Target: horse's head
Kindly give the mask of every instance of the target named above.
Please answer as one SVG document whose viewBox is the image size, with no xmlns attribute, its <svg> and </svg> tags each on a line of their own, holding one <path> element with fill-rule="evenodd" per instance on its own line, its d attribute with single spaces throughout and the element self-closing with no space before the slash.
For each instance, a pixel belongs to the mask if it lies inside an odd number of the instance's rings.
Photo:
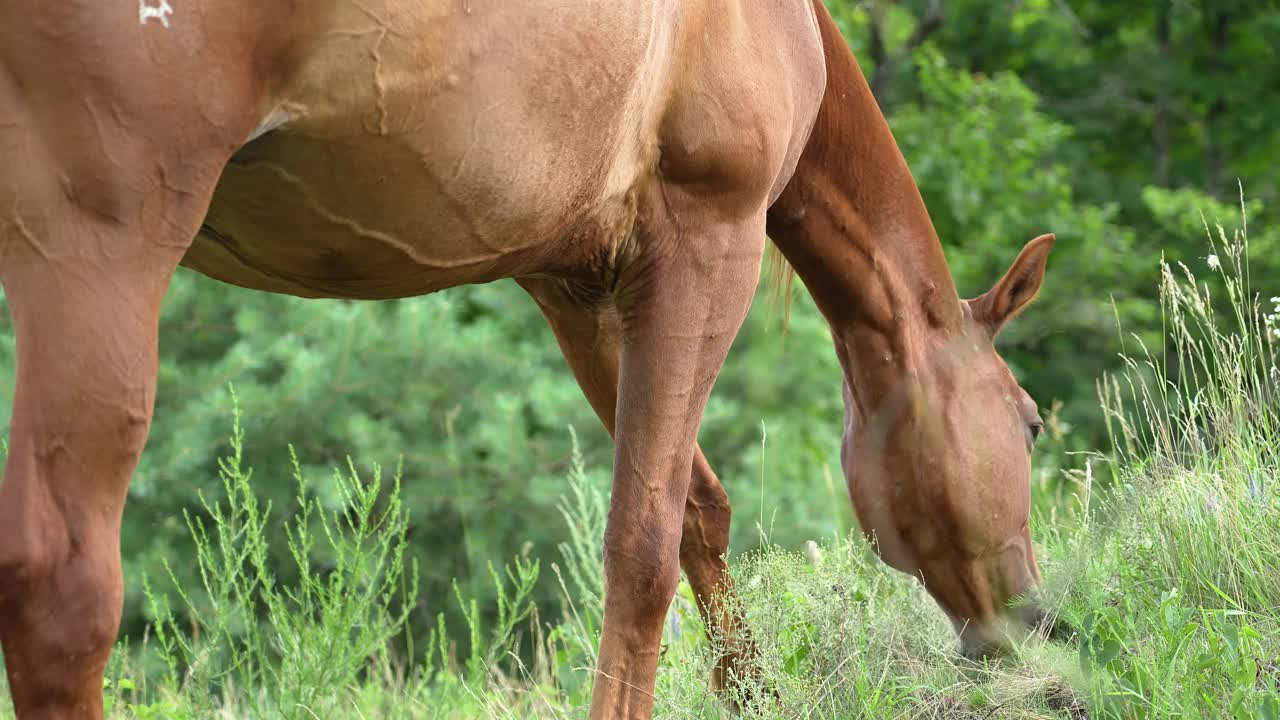
<svg viewBox="0 0 1280 720">
<path fill-rule="evenodd" d="M 994 347 L 995 335 L 1034 298 L 1040 288 L 1053 236 L 1045 235 L 1029 242 L 1001 280 L 986 294 L 960 303 L 959 317 L 923 323 L 895 350 L 905 357 L 893 358 L 897 371 L 878 375 L 889 387 L 844 389 L 846 414 L 842 461 L 855 513 L 887 563 L 920 579 L 956 625 L 966 655 L 984 655 L 1004 647 L 1009 624 L 1024 626 L 1038 622 L 1040 613 L 1032 606 L 1010 607 L 1010 600 L 1032 589 L 1040 580 L 1029 531 L 1031 451 L 1043 425 L 1035 402 L 1020 386 Z"/>
</svg>

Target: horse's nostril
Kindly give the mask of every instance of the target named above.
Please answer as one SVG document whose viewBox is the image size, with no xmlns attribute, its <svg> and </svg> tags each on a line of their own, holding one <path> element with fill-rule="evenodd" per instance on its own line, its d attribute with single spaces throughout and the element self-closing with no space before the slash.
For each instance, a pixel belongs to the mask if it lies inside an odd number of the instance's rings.
<svg viewBox="0 0 1280 720">
<path fill-rule="evenodd" d="M 1007 640 L 1002 633 L 993 628 L 981 628 L 971 625 L 962 630 L 960 635 L 961 655 L 970 661 L 977 662 L 997 658 L 1007 653 L 1009 649 Z"/>
</svg>

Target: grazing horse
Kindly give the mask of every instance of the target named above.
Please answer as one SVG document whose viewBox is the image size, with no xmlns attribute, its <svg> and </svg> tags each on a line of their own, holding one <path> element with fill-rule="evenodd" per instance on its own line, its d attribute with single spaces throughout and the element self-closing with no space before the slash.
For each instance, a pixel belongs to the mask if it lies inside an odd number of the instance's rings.
<svg viewBox="0 0 1280 720">
<path fill-rule="evenodd" d="M 664 614 L 684 566 L 709 625 L 739 639 L 718 672 L 744 669 L 750 641 L 715 598 L 730 587 L 724 563 L 729 521 L 728 497 L 695 443 L 705 401 L 753 296 L 768 235 L 809 289 L 827 320 L 844 374 L 844 470 L 859 520 L 888 564 L 919 577 L 956 624 L 965 648 L 978 653 L 1002 644 L 1011 596 L 1030 590 L 1040 579 L 1028 531 L 1030 448 L 1040 424 L 1034 406 L 994 350 L 993 337 L 1038 292 L 1052 236 L 1032 240 L 993 289 L 974 300 L 960 300 L 922 199 L 854 58 L 820 0 L 326 0 L 256 3 L 216 0 L 67 3 L 9 0 L 0 10 L 0 268 L 16 331 L 17 369 L 10 449 L 0 493 L 0 635 L 14 704 L 19 718 L 99 718 L 102 671 L 117 631 L 122 599 L 119 533 L 129 480 L 149 431 L 156 383 L 159 306 L 178 264 L 234 285 L 299 296 L 375 299 L 418 295 L 458 285 L 513 277 L 537 300 L 588 399 L 617 442 L 605 547 L 605 610 L 590 717 L 649 718 Z"/>
</svg>

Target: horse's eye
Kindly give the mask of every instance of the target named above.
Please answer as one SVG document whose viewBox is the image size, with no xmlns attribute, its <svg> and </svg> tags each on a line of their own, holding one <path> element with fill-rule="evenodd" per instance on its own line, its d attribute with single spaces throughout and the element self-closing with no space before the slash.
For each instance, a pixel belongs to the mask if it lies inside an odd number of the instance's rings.
<svg viewBox="0 0 1280 720">
<path fill-rule="evenodd" d="M 1034 443 L 1042 433 L 1044 429 L 1044 425 L 1042 421 L 1036 420 L 1029 425 L 1029 429 Z"/>
</svg>

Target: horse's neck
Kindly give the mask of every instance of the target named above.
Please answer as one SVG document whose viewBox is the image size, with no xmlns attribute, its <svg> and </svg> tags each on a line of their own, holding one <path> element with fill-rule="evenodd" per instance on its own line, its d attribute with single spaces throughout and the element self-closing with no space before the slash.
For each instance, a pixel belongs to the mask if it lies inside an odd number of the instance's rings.
<svg viewBox="0 0 1280 720">
<path fill-rule="evenodd" d="M 847 356 L 846 376 L 858 397 L 884 382 L 890 374 L 909 370 L 913 340 L 928 332 L 957 330 L 961 322 L 960 302 L 943 253 L 916 184 L 851 52 L 819 0 L 817 6 L 827 63 L 827 89 L 811 136 L 790 184 L 769 212 L 769 235 L 800 276 L 831 325 L 836 343 Z"/>
</svg>

